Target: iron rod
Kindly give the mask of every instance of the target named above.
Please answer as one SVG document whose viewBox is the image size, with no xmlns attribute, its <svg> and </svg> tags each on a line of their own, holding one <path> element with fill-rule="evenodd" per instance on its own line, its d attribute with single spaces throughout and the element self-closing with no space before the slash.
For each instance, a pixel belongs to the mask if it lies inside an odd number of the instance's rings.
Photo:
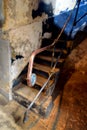
<svg viewBox="0 0 87 130">
<path fill-rule="evenodd" d="M 39 53 L 51 48 L 51 47 L 55 46 L 55 45 L 58 41 L 61 36 L 69 21 L 72 15 L 73 9 L 70 15 L 67 19 L 60 33 L 57 38 L 56 38 L 52 44 L 42 48 L 38 49 L 33 52 L 32 53 L 29 60 L 28 70 L 27 77 L 27 85 L 32 87 L 31 80 L 31 78 L 33 66 L 34 59 L 37 54 L 39 54 Z M 74 6 L 74 8 L 75 8 L 75 7 Z"/>
</svg>

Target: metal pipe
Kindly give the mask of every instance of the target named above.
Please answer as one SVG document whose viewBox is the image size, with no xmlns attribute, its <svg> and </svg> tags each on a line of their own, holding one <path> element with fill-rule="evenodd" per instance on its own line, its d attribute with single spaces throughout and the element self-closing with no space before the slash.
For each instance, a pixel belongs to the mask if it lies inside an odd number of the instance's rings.
<svg viewBox="0 0 87 130">
<path fill-rule="evenodd" d="M 57 38 L 56 38 L 52 44 L 42 48 L 38 49 L 33 52 L 32 53 L 29 60 L 28 70 L 27 77 L 27 84 L 28 86 L 32 86 L 31 82 L 31 78 L 33 66 L 35 56 L 41 52 L 45 51 L 46 50 L 51 48 L 51 47 L 55 46 L 55 45 L 58 41 L 63 32 L 67 25 L 72 15 L 73 9 L 70 15 L 67 19 L 60 33 Z M 74 6 L 74 8 L 75 8 L 75 7 Z"/>
<path fill-rule="evenodd" d="M 37 54 L 45 50 L 50 48 L 52 45 L 51 45 L 44 47 L 34 51 L 35 52 L 32 52 L 31 56 L 30 56 L 28 69 L 27 78 L 27 82 L 28 86 L 32 86 L 31 82 L 31 78 L 33 66 L 34 59 Z"/>
<path fill-rule="evenodd" d="M 40 90 L 37 94 L 34 99 L 28 107 L 26 113 L 25 111 L 23 122 L 25 123 L 27 120 L 28 112 L 32 107 L 36 100 L 37 100 L 41 93 L 44 89 L 48 83 L 52 75 L 52 72 L 49 77 Z"/>
<path fill-rule="evenodd" d="M 52 69 L 52 71 L 49 76 L 47 80 L 43 85 L 42 87 L 33 100 L 28 107 L 25 113 L 24 114 L 23 122 L 25 123 L 28 119 L 28 113 L 29 111 L 32 107 L 40 95 L 41 93 L 47 85 L 48 84 L 50 79 L 54 73 L 54 70 L 57 64 L 57 63 L 61 56 L 62 52 L 61 52 L 56 61 Z"/>
</svg>

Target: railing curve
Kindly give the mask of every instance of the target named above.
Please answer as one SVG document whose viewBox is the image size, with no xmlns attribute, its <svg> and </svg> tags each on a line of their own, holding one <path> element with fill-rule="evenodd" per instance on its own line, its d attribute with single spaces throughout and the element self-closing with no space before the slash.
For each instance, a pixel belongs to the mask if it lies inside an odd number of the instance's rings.
<svg viewBox="0 0 87 130">
<path fill-rule="evenodd" d="M 42 52 L 55 46 L 55 44 L 59 41 L 59 37 L 60 38 L 68 23 L 72 15 L 73 9 L 72 11 L 68 17 L 65 23 L 58 36 L 53 42 L 52 44 L 42 48 L 36 50 L 32 52 L 31 56 L 30 56 L 28 68 L 27 79 L 27 84 L 28 86 L 32 86 L 31 79 L 32 72 L 34 60 L 36 55 Z"/>
</svg>

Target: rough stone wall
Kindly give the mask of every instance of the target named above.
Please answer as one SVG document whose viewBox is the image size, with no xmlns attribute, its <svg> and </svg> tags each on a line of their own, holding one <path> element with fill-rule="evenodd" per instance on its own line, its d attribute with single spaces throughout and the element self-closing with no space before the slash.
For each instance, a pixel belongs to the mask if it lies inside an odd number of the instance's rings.
<svg viewBox="0 0 87 130">
<path fill-rule="evenodd" d="M 34 22 L 34 23 L 26 25 L 27 26 L 22 26 L 18 28 L 14 29 L 10 31 L 9 30 L 8 36 L 10 41 L 12 53 L 12 57 L 14 57 L 16 55 L 22 55 L 24 57 L 28 57 L 31 53 L 32 51 L 40 47 L 41 43 L 42 29 L 42 22 Z"/>
<path fill-rule="evenodd" d="M 4 30 L 6 30 L 14 28 L 19 26 L 22 25 L 31 23 L 33 21 L 32 16 L 32 9 L 35 9 L 35 11 L 38 7 L 38 1 L 40 0 L 4 0 L 5 6 L 5 19 Z"/>
<path fill-rule="evenodd" d="M 11 45 L 12 58 L 15 60 L 12 65 L 11 70 L 12 80 L 17 77 L 24 67 L 28 63 L 30 54 L 33 52 L 31 51 L 37 50 L 35 49 L 40 48 L 41 42 L 42 26 L 42 22 L 34 22 L 34 23 L 24 26 L 21 27 L 10 31 L 9 34 L 9 38 Z M 17 59 L 16 61 L 16 55 L 24 56 L 23 57 L 22 59 Z"/>
<path fill-rule="evenodd" d="M 42 23 L 43 15 L 42 17 L 38 17 L 35 19 L 32 18 L 32 12 L 33 8 L 35 10 L 38 8 L 39 0 L 4 0 L 5 10 L 4 8 L 5 14 L 5 22 L 2 28 L 3 34 L 3 36 L 2 37 L 7 40 L 9 40 L 11 48 L 11 53 L 12 59 L 16 60 L 12 63 L 11 72 L 13 76 L 12 75 L 12 79 L 16 78 L 20 73 L 28 62 L 29 58 L 30 55 L 32 51 L 38 48 L 40 48 L 42 36 Z M 23 58 L 21 59 L 16 59 L 16 56 L 19 55 L 23 56 Z M 14 75 L 15 72 L 15 77 Z"/>
<path fill-rule="evenodd" d="M 80 62 L 82 58 L 83 60 L 83 56 L 84 58 L 87 54 L 87 38 L 84 39 L 86 40 L 83 40 L 79 46 L 76 46 L 78 47 L 74 49 L 70 55 L 69 55 L 66 63 L 67 65 L 67 62 L 71 64 L 70 65 L 73 67 L 71 68 L 78 68 L 76 67 L 77 65 L 75 64 L 79 63 L 79 60 Z M 81 37 L 81 36 L 80 35 L 80 37 Z M 86 37 L 87 37 L 87 36 L 86 35 Z"/>
<path fill-rule="evenodd" d="M 2 109 L 0 105 L 0 130 L 24 130 L 16 124 L 12 117 L 13 116 L 11 116 L 7 114 L 3 111 L 3 107 Z"/>
<path fill-rule="evenodd" d="M 42 20 L 41 22 L 35 22 L 35 20 L 33 20 L 32 16 L 32 12 L 33 8 L 34 10 L 38 8 L 38 4 L 39 0 L 10 0 L 12 1 L 8 0 L 5 0 L 5 24 L 4 24 L 2 29 L 4 32 L 4 38 L 9 40 L 11 45 L 12 55 L 13 57 L 13 53 L 16 55 L 22 55 L 26 57 L 27 55 L 28 57 L 30 53 L 34 50 L 40 47 L 41 42 L 42 28 Z M 40 19 L 36 20 L 38 21 Z"/>
</svg>

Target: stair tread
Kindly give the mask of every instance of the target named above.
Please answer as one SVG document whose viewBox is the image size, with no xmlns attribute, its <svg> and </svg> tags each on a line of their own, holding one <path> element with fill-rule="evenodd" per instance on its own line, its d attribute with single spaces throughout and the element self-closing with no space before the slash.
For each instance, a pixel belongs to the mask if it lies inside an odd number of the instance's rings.
<svg viewBox="0 0 87 130">
<path fill-rule="evenodd" d="M 64 50 L 57 48 L 55 48 L 55 52 L 57 53 L 60 52 L 64 52 L 62 53 L 67 54 L 67 50 L 63 49 Z M 53 48 L 46 50 L 52 52 L 53 50 Z"/>
<path fill-rule="evenodd" d="M 47 79 L 41 76 L 37 75 L 36 85 L 38 85 L 42 87 L 47 80 Z M 51 86 L 52 85 L 54 81 L 53 80 L 49 80 L 49 86 Z"/>
<path fill-rule="evenodd" d="M 51 62 L 52 61 L 52 57 L 48 56 L 38 55 L 37 58 L 39 58 L 43 60 L 45 60 Z M 61 63 L 64 62 L 64 58 L 63 60 L 62 58 L 57 61 Z M 54 62 L 56 62 L 57 58 L 54 57 Z"/>
<path fill-rule="evenodd" d="M 42 75 L 37 74 L 36 85 L 37 85 L 41 87 L 42 87 L 47 80 L 47 78 L 40 76 Z M 49 85 L 52 85 L 54 81 L 53 80 L 49 80 Z M 26 74 L 25 75 L 24 73 L 23 78 L 26 79 Z M 18 87 L 14 87 L 14 90 L 18 89 Z"/>
<path fill-rule="evenodd" d="M 18 90 L 17 88 L 16 92 L 15 90 L 14 93 L 26 99 L 31 102 L 32 102 L 35 97 L 38 93 L 39 91 L 31 87 L 29 87 L 21 83 L 18 85 L 20 86 Z M 37 106 L 38 105 L 42 104 L 40 103 L 43 102 L 44 99 L 48 97 L 43 93 L 42 92 L 36 102 Z M 50 98 L 50 100 L 49 103 L 51 100 Z"/>
<path fill-rule="evenodd" d="M 51 68 L 52 67 L 48 66 L 42 64 L 34 63 L 34 64 L 33 68 L 47 73 L 49 74 L 51 72 Z M 59 68 L 55 68 L 54 71 L 55 72 L 59 71 Z"/>
</svg>

